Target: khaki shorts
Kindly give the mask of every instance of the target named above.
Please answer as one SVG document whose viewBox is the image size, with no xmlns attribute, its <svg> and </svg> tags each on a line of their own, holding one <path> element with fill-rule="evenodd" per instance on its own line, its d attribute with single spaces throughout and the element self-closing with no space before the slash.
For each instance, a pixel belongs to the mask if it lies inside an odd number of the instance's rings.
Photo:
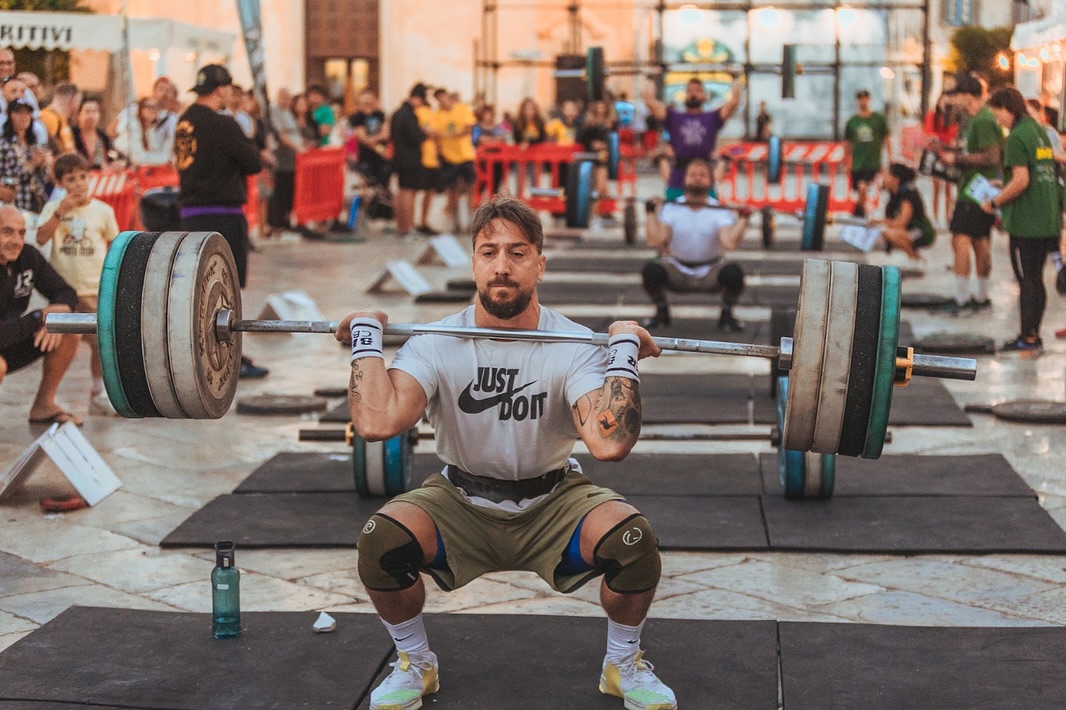
<svg viewBox="0 0 1066 710">
<path fill-rule="evenodd" d="M 97 313 L 98 307 L 98 296 L 78 296 L 76 306 L 74 310 L 75 313 Z M 95 348 L 97 342 L 95 334 L 83 334 L 82 341 L 88 343 L 91 347 Z"/>
<path fill-rule="evenodd" d="M 612 490 L 594 485 L 581 473 L 570 471 L 563 480 L 546 498 L 530 509 L 515 513 L 486 508 L 469 503 L 448 479 L 439 473 L 429 477 L 420 488 L 397 496 L 392 500 L 412 503 L 425 511 L 434 520 L 444 545 L 448 570 L 423 568 L 445 590 L 458 589 L 488 572 L 518 570 L 535 572 L 555 590 L 570 593 L 600 573 L 596 569 L 567 575 L 558 573 L 557 568 L 579 522 L 591 511 L 602 503 L 623 498 Z"/>
<path fill-rule="evenodd" d="M 668 286 L 669 290 L 680 293 L 691 292 L 697 292 L 718 293 L 720 289 L 718 279 L 721 269 L 728 263 L 724 259 L 720 259 L 711 266 L 707 274 L 701 277 L 695 277 L 683 272 L 672 262 L 668 260 L 659 261 L 668 276 Z"/>
</svg>

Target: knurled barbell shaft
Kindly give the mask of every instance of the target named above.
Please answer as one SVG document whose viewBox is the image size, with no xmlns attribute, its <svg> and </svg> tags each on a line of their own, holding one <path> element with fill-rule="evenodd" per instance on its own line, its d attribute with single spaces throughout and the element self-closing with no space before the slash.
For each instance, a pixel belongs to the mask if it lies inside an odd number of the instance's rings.
<svg viewBox="0 0 1066 710">
<path fill-rule="evenodd" d="M 609 334 L 572 331 L 519 330 L 421 324 L 388 324 L 384 332 L 388 335 L 406 337 L 431 334 L 470 338 L 486 338 L 551 342 L 575 342 L 607 346 Z M 781 369 L 789 369 L 791 338 L 782 338 L 782 347 L 777 346 L 677 338 L 653 337 L 653 342 L 662 349 L 683 352 L 730 355 L 748 357 L 779 358 Z M 221 339 L 227 338 L 228 331 L 241 332 L 292 333 L 335 333 L 340 323 L 332 321 L 234 320 L 231 311 L 221 310 L 216 319 L 216 331 Z M 972 381 L 976 379 L 976 359 L 914 354 L 912 375 Z M 74 334 L 96 334 L 96 314 L 55 314 L 47 315 L 46 324 L 48 332 Z"/>
</svg>

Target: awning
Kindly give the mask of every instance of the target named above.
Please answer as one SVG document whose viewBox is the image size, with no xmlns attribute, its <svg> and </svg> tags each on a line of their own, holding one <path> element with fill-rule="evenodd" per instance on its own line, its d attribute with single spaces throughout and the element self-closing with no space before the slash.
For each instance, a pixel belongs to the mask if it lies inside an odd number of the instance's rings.
<svg viewBox="0 0 1066 710">
<path fill-rule="evenodd" d="M 1028 22 L 1016 24 L 1012 35 L 1010 49 L 1018 51 L 1060 41 L 1066 39 L 1066 12 L 1058 11 L 1048 17 Z"/>
<path fill-rule="evenodd" d="M 74 13 L 0 11 L 0 46 L 52 50 L 100 50 L 114 52 L 122 52 L 122 26 L 120 17 L 114 16 Z M 149 18 L 129 18 L 130 49 L 165 51 L 171 49 L 230 56 L 235 38 L 233 33 L 170 20 Z"/>
</svg>

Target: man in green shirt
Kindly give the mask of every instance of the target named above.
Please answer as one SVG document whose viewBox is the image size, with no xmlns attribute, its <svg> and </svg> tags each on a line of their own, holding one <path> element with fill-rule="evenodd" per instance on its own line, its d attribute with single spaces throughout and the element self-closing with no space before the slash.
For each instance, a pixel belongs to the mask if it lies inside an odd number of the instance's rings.
<svg viewBox="0 0 1066 710">
<path fill-rule="evenodd" d="M 869 185 L 880 171 L 882 164 L 881 157 L 889 132 L 886 120 L 882 114 L 874 111 L 870 107 L 870 93 L 864 89 L 856 93 L 858 112 L 849 118 L 845 126 L 845 150 L 846 162 L 850 167 L 852 188 L 857 191 L 858 195 L 853 213 L 857 216 L 865 216 L 865 210 L 867 191 Z"/>
<path fill-rule="evenodd" d="M 325 89 L 319 85 L 311 85 L 307 90 L 307 99 L 312 111 L 312 119 L 319 137 L 319 145 L 324 146 L 328 145 L 331 132 L 336 121 L 333 111 L 328 102 L 328 98 Z"/>
<path fill-rule="evenodd" d="M 985 103 L 987 96 L 987 86 L 974 76 L 960 75 L 951 94 L 955 105 L 971 117 L 965 125 L 962 152 L 947 146 L 938 146 L 937 151 L 944 164 L 959 166 L 962 170 L 958 197 L 950 223 L 954 261 L 955 289 L 954 298 L 946 303 L 945 310 L 956 313 L 967 307 L 977 311 L 990 307 L 989 282 L 991 267 L 990 236 L 995 217 L 985 212 L 977 201 L 967 193 L 970 183 L 979 175 L 991 180 L 999 177 L 1004 133 Z M 970 252 L 973 252 L 977 283 L 976 296 L 969 296 Z"/>
<path fill-rule="evenodd" d="M 1042 279 L 1046 255 L 1057 247 L 1062 224 L 1053 148 L 1046 132 L 1028 113 L 1025 100 L 1019 91 L 1011 86 L 996 90 L 987 104 L 998 123 L 1009 130 L 1004 152 L 1005 184 L 999 194 L 985 201 L 982 206 L 987 213 L 993 213 L 996 208 L 1002 208 L 1003 226 L 1010 236 L 1011 257 L 1020 290 L 1021 329 L 1018 337 L 1007 342 L 1002 350 L 1038 354 L 1041 350 L 1040 326 L 1046 303 L 1046 290 Z"/>
</svg>

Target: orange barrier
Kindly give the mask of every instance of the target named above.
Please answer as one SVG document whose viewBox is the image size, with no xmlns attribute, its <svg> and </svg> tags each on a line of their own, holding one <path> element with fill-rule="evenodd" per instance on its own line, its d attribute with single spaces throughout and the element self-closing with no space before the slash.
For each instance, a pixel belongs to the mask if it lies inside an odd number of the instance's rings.
<svg viewBox="0 0 1066 710">
<path fill-rule="evenodd" d="M 716 185 L 719 200 L 732 204 L 741 204 L 756 208 L 767 206 L 779 211 L 794 212 L 803 211 L 805 204 L 807 182 L 816 181 L 830 185 L 828 210 L 832 212 L 850 212 L 855 205 L 851 193 L 850 176 L 844 165 L 845 148 L 843 143 L 827 142 L 783 142 L 781 183 L 769 185 L 765 166 L 768 156 L 768 143 L 739 143 L 722 151 L 733 160 Z"/>
<path fill-rule="evenodd" d="M 494 145 L 479 147 L 475 163 L 477 180 L 473 188 L 475 203 L 492 196 L 497 180 L 500 190 L 509 192 L 535 209 L 557 215 L 565 215 L 565 196 L 549 197 L 529 195 L 529 187 L 565 189 L 566 166 L 572 165 L 574 154 L 585 151 L 581 145 L 562 145 L 543 143 L 524 148 L 513 145 Z M 635 150 L 623 143 L 619 149 L 617 189 L 614 196 L 601 198 L 597 204 L 597 212 L 601 215 L 613 214 L 618 208 L 619 198 L 636 198 Z"/>
<path fill-rule="evenodd" d="M 90 171 L 88 192 L 91 196 L 104 202 L 111 206 L 114 211 L 119 229 L 124 231 L 132 228 L 140 221 L 136 218 L 137 208 L 137 201 L 135 196 L 136 182 L 133 171 Z"/>
<path fill-rule="evenodd" d="M 345 149 L 340 147 L 334 148 L 316 148 L 297 154 L 295 174 L 293 216 L 298 224 L 303 224 L 336 219 L 344 209 L 345 169 Z"/>
</svg>

